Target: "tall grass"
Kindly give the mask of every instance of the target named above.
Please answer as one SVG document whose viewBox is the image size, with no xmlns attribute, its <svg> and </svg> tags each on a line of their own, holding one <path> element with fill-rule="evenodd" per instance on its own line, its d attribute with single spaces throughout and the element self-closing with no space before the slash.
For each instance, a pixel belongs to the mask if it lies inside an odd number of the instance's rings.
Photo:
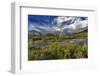
<svg viewBox="0 0 100 76">
<path fill-rule="evenodd" d="M 87 52 L 88 54 L 87 49 L 88 47 L 85 45 L 77 46 L 79 45 L 72 44 L 61 46 L 63 45 L 58 44 L 56 45 L 51 45 L 47 48 L 42 49 L 37 51 L 35 50 L 29 50 L 28 56 L 29 54 L 29 60 L 43 60 L 58 59 L 68 59 L 83 58 L 87 58 L 88 56 Z"/>
<path fill-rule="evenodd" d="M 88 48 L 87 44 L 82 45 L 72 44 L 74 43 L 69 43 L 69 41 L 71 41 L 73 39 L 79 39 L 77 38 L 82 39 L 87 39 L 87 32 L 82 33 L 76 34 L 75 34 L 67 36 L 60 36 L 62 37 L 56 36 L 29 36 L 28 39 L 28 60 L 45 60 L 60 59 L 75 59 L 84 58 L 88 58 Z M 61 44 L 56 42 L 65 42 L 65 44 Z M 43 46 L 47 45 L 47 47 L 41 47 L 38 45 L 43 45 Z"/>
</svg>

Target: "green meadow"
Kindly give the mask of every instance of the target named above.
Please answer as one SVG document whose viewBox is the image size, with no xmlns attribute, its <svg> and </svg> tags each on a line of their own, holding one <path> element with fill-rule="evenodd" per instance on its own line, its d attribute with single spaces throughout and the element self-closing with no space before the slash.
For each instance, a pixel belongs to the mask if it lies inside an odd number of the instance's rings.
<svg viewBox="0 0 100 76">
<path fill-rule="evenodd" d="M 77 59 L 84 58 L 88 58 L 88 35 L 87 31 L 79 33 L 78 33 L 65 36 L 58 36 L 49 34 L 44 36 L 28 35 L 28 59 L 29 61 L 36 60 L 53 60 L 57 59 L 55 60 L 60 59 Z"/>
</svg>

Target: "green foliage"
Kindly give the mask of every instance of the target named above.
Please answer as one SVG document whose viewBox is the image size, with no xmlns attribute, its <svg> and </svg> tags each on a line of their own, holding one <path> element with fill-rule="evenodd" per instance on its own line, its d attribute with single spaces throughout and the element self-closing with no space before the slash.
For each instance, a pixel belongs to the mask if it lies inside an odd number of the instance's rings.
<svg viewBox="0 0 100 76">
<path fill-rule="evenodd" d="M 80 46 L 76 45 L 71 45 L 73 44 L 67 45 L 65 45 L 63 46 L 59 44 L 55 45 L 51 45 L 47 48 L 39 50 L 39 48 L 36 52 L 36 50 L 29 50 L 29 60 L 43 60 L 58 59 L 66 59 L 81 58 L 87 58 L 88 57 L 87 54 L 87 46 L 85 45 Z"/>
<path fill-rule="evenodd" d="M 79 39 L 77 38 L 83 39 L 87 39 L 87 33 L 85 32 L 86 33 L 81 33 L 68 36 L 60 36 L 62 37 L 56 36 L 51 36 L 53 35 L 47 36 L 29 36 L 28 39 L 28 60 L 45 60 L 60 59 L 74 59 L 83 58 L 87 58 L 88 56 L 88 48 L 87 44 L 80 45 L 69 43 L 72 39 Z"/>
</svg>

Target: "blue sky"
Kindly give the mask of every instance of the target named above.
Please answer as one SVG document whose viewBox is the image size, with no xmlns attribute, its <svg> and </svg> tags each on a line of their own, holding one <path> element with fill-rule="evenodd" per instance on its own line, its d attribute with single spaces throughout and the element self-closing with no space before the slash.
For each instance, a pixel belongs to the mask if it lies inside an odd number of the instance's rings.
<svg viewBox="0 0 100 76">
<path fill-rule="evenodd" d="M 47 24 L 49 26 L 55 26 L 56 24 L 56 22 L 54 22 L 54 19 L 58 17 L 56 16 L 49 16 L 37 15 L 28 15 L 28 22 L 31 23 L 35 23 L 39 25 L 40 25 L 44 26 L 42 25 Z"/>
<path fill-rule="evenodd" d="M 41 31 L 39 32 L 46 31 L 42 33 L 49 32 L 49 34 L 51 30 L 51 32 L 55 31 L 68 30 L 70 30 L 67 32 L 72 31 L 74 31 L 72 32 L 77 31 L 79 31 L 77 29 L 85 27 L 88 25 L 88 17 L 84 17 L 74 16 L 56 16 L 42 15 L 28 15 L 28 30 L 31 31 L 32 30 L 37 31 Z"/>
<path fill-rule="evenodd" d="M 55 22 L 54 20 L 58 17 L 60 16 L 53 16 L 41 15 L 28 15 L 28 23 L 35 23 L 39 25 L 40 25 L 44 26 L 42 25 L 47 24 L 49 26 L 56 26 L 57 24 L 56 20 Z M 88 17 L 78 17 L 82 20 L 84 20 Z M 69 23 L 69 22 L 70 21 L 66 22 Z"/>
</svg>

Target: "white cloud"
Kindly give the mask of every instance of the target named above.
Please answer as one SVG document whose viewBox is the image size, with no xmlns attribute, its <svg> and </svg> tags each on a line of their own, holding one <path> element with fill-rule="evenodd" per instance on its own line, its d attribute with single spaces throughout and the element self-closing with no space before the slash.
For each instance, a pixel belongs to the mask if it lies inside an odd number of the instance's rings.
<svg viewBox="0 0 100 76">
<path fill-rule="evenodd" d="M 71 33 L 82 31 L 84 30 L 79 30 L 88 26 L 88 21 L 87 20 L 79 21 L 78 20 L 72 24 L 68 25 L 70 26 L 65 25 L 62 29 L 62 30 L 69 29 L 68 31 L 73 32 Z"/>
<path fill-rule="evenodd" d="M 68 21 L 69 20 L 73 20 L 71 21 L 75 20 L 76 17 L 73 16 L 69 17 L 65 17 L 59 16 L 61 17 L 57 17 L 56 22 L 57 20 L 57 26 L 60 27 L 62 23 Z"/>
</svg>

